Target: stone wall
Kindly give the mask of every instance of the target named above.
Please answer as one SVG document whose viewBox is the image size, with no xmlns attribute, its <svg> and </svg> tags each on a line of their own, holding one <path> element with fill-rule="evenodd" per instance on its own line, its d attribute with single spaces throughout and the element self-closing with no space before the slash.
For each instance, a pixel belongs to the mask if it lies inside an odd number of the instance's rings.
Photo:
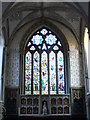
<svg viewBox="0 0 90 120">
<path fill-rule="evenodd" d="M 7 75 L 6 86 L 15 86 L 13 87 L 18 86 L 19 86 L 19 50 L 13 49 L 11 49 L 7 56 Z"/>
</svg>

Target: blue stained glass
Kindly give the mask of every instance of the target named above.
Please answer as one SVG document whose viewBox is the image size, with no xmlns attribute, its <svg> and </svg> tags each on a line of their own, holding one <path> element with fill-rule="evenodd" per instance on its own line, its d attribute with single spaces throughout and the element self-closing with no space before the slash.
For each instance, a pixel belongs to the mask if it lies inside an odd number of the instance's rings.
<svg viewBox="0 0 90 120">
<path fill-rule="evenodd" d="M 50 94 L 56 94 L 56 61 L 55 54 L 52 50 L 49 56 L 49 60 L 50 70 Z"/>
<path fill-rule="evenodd" d="M 27 52 L 25 58 L 25 94 L 31 94 L 31 58 L 32 60 L 31 53 L 29 52 Z"/>
<path fill-rule="evenodd" d="M 35 35 L 35 37 L 34 35 L 32 39 L 33 43 L 33 44 L 40 45 L 38 44 L 42 44 L 43 39 L 42 36 L 38 35 Z"/>
<path fill-rule="evenodd" d="M 51 44 L 49 45 L 55 44 L 57 40 L 56 36 L 55 36 L 51 34 L 49 35 L 47 35 L 45 40 L 47 44 Z"/>
<path fill-rule="evenodd" d="M 57 55 L 57 59 L 58 67 L 58 91 L 59 95 L 60 93 L 64 93 L 65 92 L 64 89 L 64 57 L 62 52 L 60 50 Z"/>
<path fill-rule="evenodd" d="M 44 51 L 41 56 L 41 82 L 42 94 L 48 94 L 48 64 L 47 57 L 47 53 Z"/>
<path fill-rule="evenodd" d="M 39 94 L 40 92 L 40 63 L 39 65 L 40 61 L 40 57 L 38 52 L 37 51 L 34 53 L 33 62 L 33 94 Z"/>
</svg>

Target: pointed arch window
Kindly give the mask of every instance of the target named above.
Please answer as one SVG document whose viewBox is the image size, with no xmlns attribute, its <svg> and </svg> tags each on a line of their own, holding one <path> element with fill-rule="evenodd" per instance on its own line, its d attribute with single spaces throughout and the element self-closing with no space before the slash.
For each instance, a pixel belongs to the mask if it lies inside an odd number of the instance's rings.
<svg viewBox="0 0 90 120">
<path fill-rule="evenodd" d="M 34 33 L 29 40 L 26 45 L 25 52 L 25 94 L 28 95 L 32 95 L 30 94 L 37 95 L 49 95 L 47 94 L 53 95 L 58 94 L 65 93 L 65 72 L 64 68 L 65 63 L 64 58 L 64 53 L 63 46 L 60 40 L 55 34 L 54 32 L 49 29 L 45 27 L 43 27 Z"/>
</svg>

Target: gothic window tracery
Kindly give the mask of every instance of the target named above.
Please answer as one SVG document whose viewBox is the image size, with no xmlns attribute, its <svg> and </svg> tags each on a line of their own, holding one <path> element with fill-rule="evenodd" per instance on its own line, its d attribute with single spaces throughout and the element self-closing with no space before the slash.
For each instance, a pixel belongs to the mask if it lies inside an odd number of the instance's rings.
<svg viewBox="0 0 90 120">
<path fill-rule="evenodd" d="M 52 31 L 45 27 L 44 27 L 40 29 L 33 34 L 27 43 L 25 51 L 25 86 L 25 95 L 32 95 L 30 94 L 37 95 L 46 95 L 51 94 L 49 95 L 55 94 L 53 95 L 58 94 L 65 93 L 65 80 L 64 73 L 65 75 L 64 66 L 64 53 L 63 46 L 60 40 Z"/>
</svg>

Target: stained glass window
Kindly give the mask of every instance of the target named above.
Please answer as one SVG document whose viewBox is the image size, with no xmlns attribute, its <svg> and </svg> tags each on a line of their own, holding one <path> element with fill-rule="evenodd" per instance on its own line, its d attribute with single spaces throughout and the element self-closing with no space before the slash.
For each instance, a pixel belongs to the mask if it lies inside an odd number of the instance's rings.
<svg viewBox="0 0 90 120">
<path fill-rule="evenodd" d="M 25 60 L 25 94 L 27 94 L 32 95 L 30 94 L 37 95 L 46 95 L 51 94 L 49 95 L 56 94 L 60 94 L 65 93 L 65 89 L 64 68 L 64 54 L 62 44 L 58 37 L 50 30 L 46 28 L 41 28 L 32 35 L 30 39 L 27 43 L 26 45 Z"/>
<path fill-rule="evenodd" d="M 52 51 L 51 51 L 49 59 L 50 69 L 50 94 L 56 94 L 56 57 L 54 52 Z"/>
<path fill-rule="evenodd" d="M 60 51 L 59 50 L 57 58 L 58 68 L 58 93 L 61 94 L 59 93 L 64 93 L 64 57 L 62 52 Z"/>
<path fill-rule="evenodd" d="M 33 64 L 33 94 L 39 94 L 40 90 L 40 65 L 39 64 L 40 60 L 39 53 L 37 51 L 34 53 Z"/>
<path fill-rule="evenodd" d="M 31 64 L 32 66 L 31 59 L 31 53 L 29 52 L 26 53 L 25 62 L 25 94 L 31 94 Z"/>
<path fill-rule="evenodd" d="M 47 53 L 45 51 L 42 53 L 41 60 L 41 74 L 42 78 L 41 76 L 41 82 L 42 94 L 48 94 L 48 64 L 47 57 Z"/>
</svg>

